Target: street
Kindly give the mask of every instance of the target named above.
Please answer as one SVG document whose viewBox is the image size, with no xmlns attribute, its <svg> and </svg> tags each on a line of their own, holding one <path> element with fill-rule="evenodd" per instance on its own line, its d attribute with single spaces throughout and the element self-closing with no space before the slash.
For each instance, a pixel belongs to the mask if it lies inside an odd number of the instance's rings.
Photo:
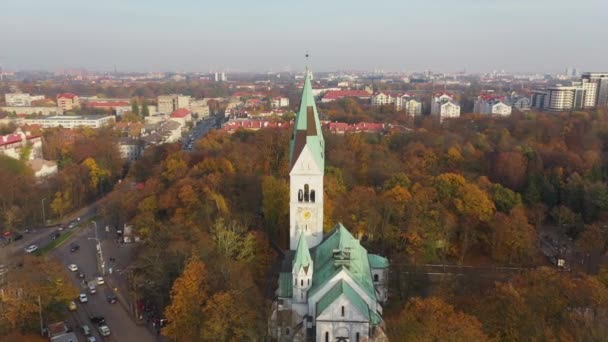
<svg viewBox="0 0 608 342">
<path fill-rule="evenodd" d="M 193 127 L 188 136 L 184 140 L 181 147 L 185 150 L 192 150 L 194 147 L 194 143 L 198 140 L 206 135 L 216 125 L 216 121 L 215 117 L 208 117 L 201 120 Z"/>
<path fill-rule="evenodd" d="M 116 265 L 108 261 L 111 255 L 104 255 L 107 265 L 104 285 L 97 285 L 97 294 L 88 294 L 87 284 L 76 276 L 78 272 L 72 272 L 74 284 L 81 289 L 81 293 L 87 293 L 88 303 L 80 303 L 77 299 L 76 302 L 78 310 L 70 313 L 70 323 L 76 332 L 83 336 L 79 328 L 81 324 L 88 324 L 94 335 L 101 341 L 157 341 L 156 337 L 144 326 L 137 325 L 125 308 L 122 303 L 109 304 L 106 295 L 114 291 L 113 287 L 122 275 L 115 271 Z M 52 255 L 62 262 L 66 267 L 70 264 L 76 264 L 79 270 L 85 274 L 85 281 L 95 283 L 95 278 L 99 275 L 96 257 L 96 245 L 94 224 L 89 225 L 81 228 L 71 240 L 52 252 Z M 97 326 L 90 321 L 91 316 L 103 316 L 111 331 L 111 335 L 103 339 L 97 330 Z M 104 227 L 98 226 L 98 235 L 105 253 L 106 249 L 110 250 L 110 245 L 115 244 L 115 240 L 109 235 L 112 233 L 106 233 Z M 70 252 L 70 244 L 79 244 L 80 248 L 77 252 Z M 108 274 L 109 268 L 113 268 L 113 274 Z M 124 291 L 123 288 L 117 291 Z"/>
</svg>

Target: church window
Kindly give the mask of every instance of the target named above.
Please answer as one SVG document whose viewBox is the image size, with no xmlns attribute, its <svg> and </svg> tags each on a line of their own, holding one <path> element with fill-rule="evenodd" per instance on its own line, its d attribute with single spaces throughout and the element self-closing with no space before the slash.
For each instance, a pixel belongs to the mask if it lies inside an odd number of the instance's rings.
<svg viewBox="0 0 608 342">
<path fill-rule="evenodd" d="M 343 305 L 341 308 L 341 314 L 343 318 L 345 315 L 345 308 Z"/>
<path fill-rule="evenodd" d="M 301 280 L 301 284 L 302 288 L 304 285 L 303 284 L 303 280 Z"/>
<path fill-rule="evenodd" d="M 309 186 L 310 185 L 306 184 L 304 186 L 304 200 L 305 202 L 309 202 Z"/>
<path fill-rule="evenodd" d="M 308 279 L 307 282 L 308 285 L 310 285 L 310 279 Z"/>
<path fill-rule="evenodd" d="M 326 332 L 325 335 L 325 342 L 329 342 L 329 332 Z"/>
<path fill-rule="evenodd" d="M 359 342 L 360 340 L 360 334 L 358 331 L 356 334 L 356 342 Z"/>
<path fill-rule="evenodd" d="M 304 198 L 303 191 L 300 189 L 298 192 L 298 201 L 301 202 L 303 201 L 303 196 Z"/>
<path fill-rule="evenodd" d="M 308 225 L 305 225 L 305 231 L 308 231 Z"/>
<path fill-rule="evenodd" d="M 374 274 L 374 282 L 378 282 L 379 280 L 379 275 L 378 274 Z"/>
<path fill-rule="evenodd" d="M 315 190 L 311 190 L 310 195 L 310 201 L 314 203 L 315 201 Z"/>
</svg>

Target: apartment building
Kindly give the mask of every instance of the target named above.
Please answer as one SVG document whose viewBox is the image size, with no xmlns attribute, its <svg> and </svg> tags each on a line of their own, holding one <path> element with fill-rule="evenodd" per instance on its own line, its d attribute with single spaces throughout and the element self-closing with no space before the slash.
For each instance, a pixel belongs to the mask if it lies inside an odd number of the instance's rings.
<svg viewBox="0 0 608 342">
<path fill-rule="evenodd" d="M 497 96 L 493 94 L 481 94 L 476 98 L 474 105 L 474 113 L 489 115 L 494 115 L 507 116 L 511 115 L 512 111 L 512 107 L 506 103 L 505 97 L 501 96 Z"/>
<path fill-rule="evenodd" d="M 50 116 L 52 117 L 24 119 L 24 123 L 30 125 L 39 125 L 43 128 L 60 127 L 71 129 L 79 127 L 83 127 L 100 128 L 114 123 L 115 119 L 114 116 Z"/>
<path fill-rule="evenodd" d="M 191 112 L 195 114 L 200 118 L 208 117 L 210 114 L 210 110 L 206 100 L 195 100 L 190 102 L 190 108 Z"/>
<path fill-rule="evenodd" d="M 581 84 L 575 84 L 570 86 L 557 85 L 543 89 L 533 91 L 532 100 L 532 105 L 534 108 L 552 111 L 566 111 L 584 108 L 586 99 L 585 90 Z"/>
<path fill-rule="evenodd" d="M 79 98 L 77 95 L 69 93 L 65 93 L 57 95 L 57 106 L 63 110 L 63 111 L 67 111 L 72 110 L 80 106 Z"/>
<path fill-rule="evenodd" d="M 431 115 L 437 116 L 442 123 L 445 119 L 458 118 L 460 115 L 460 105 L 456 102 L 451 94 L 445 93 L 438 93 L 440 94 L 435 94 L 431 100 Z"/>
<path fill-rule="evenodd" d="M 5 100 L 6 106 L 23 107 L 27 106 L 31 106 L 33 101 L 42 100 L 46 99 L 44 95 L 31 95 L 28 93 L 5 93 Z"/>
<path fill-rule="evenodd" d="M 421 115 L 422 111 L 422 103 L 414 98 L 408 94 L 402 94 L 383 92 L 379 92 L 381 93 L 376 93 L 371 96 L 371 103 L 372 107 L 376 107 L 390 105 L 394 105 L 396 111 L 404 110 L 409 116 L 416 116 Z"/>
<path fill-rule="evenodd" d="M 190 105 L 191 97 L 189 96 L 178 94 L 172 94 L 170 95 L 161 95 L 157 97 L 157 105 L 159 113 L 171 113 L 181 108 L 184 108 L 190 110 Z"/>
<path fill-rule="evenodd" d="M 608 105 L 608 72 L 587 72 L 583 74 L 581 80 L 584 85 L 590 83 L 595 84 L 595 106 L 604 106 Z M 591 103 L 587 101 L 587 98 L 585 103 Z"/>
</svg>

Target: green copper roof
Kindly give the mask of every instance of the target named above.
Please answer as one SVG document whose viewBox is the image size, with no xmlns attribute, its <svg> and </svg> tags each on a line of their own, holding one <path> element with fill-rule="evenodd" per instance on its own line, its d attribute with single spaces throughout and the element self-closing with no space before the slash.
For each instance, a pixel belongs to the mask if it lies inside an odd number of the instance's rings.
<svg viewBox="0 0 608 342">
<path fill-rule="evenodd" d="M 312 250 L 312 257 L 314 261 L 313 285 L 309 291 L 309 298 L 317 291 L 329 280 L 337 273 L 343 270 L 367 293 L 370 298 L 376 301 L 376 296 L 367 252 L 342 224 L 337 224 L 330 235 L 319 245 Z"/>
<path fill-rule="evenodd" d="M 288 298 L 292 297 L 293 293 L 292 274 L 290 273 L 285 272 L 281 272 L 279 278 L 279 292 L 278 297 L 283 298 Z"/>
<path fill-rule="evenodd" d="M 389 267 L 389 263 L 388 259 L 385 258 L 375 254 L 368 254 L 368 258 L 369 262 L 371 268 L 377 268 L 375 269 L 382 268 L 387 268 Z"/>
<path fill-rule="evenodd" d="M 308 268 L 311 267 L 312 260 L 306 240 L 304 234 L 301 234 L 299 240 L 295 255 L 294 261 L 293 268 L 296 272 L 299 272 L 300 268 L 304 267 L 306 273 L 308 272 Z"/>
<path fill-rule="evenodd" d="M 317 318 L 328 307 L 341 295 L 344 294 L 351 303 L 369 320 L 370 318 L 370 311 L 366 303 L 355 291 L 350 285 L 344 281 L 340 280 L 321 298 L 317 304 L 317 308 L 316 312 Z"/>
<path fill-rule="evenodd" d="M 317 110 L 312 90 L 309 70 L 307 68 L 299 111 L 296 115 L 293 132 L 290 143 L 290 162 L 292 167 L 302 151 L 305 147 L 309 148 L 320 170 L 324 170 L 324 142 Z"/>
</svg>

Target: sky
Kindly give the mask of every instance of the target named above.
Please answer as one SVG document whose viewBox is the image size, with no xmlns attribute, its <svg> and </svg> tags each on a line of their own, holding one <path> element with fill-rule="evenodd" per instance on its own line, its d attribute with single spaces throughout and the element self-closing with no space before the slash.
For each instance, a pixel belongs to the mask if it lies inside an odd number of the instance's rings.
<svg viewBox="0 0 608 342">
<path fill-rule="evenodd" d="M 0 63 L 6 70 L 55 70 L 67 68 L 83 68 L 100 71 L 214 71 L 300 71 L 306 63 L 305 54 L 310 53 L 310 64 L 314 71 L 369 70 L 407 72 L 428 70 L 448 72 L 462 71 L 481 72 L 504 70 L 511 72 L 560 72 L 571 65 L 583 71 L 608 71 L 608 0 L 323 0 L 97 0 L 2 0 L 0 6 Z"/>
</svg>

